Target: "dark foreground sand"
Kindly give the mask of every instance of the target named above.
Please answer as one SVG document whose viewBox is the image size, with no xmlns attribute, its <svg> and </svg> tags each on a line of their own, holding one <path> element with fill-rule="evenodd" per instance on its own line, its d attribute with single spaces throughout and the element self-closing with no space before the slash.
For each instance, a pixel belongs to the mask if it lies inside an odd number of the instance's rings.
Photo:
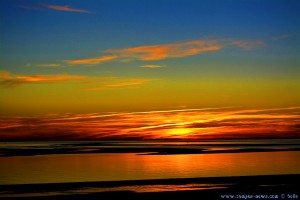
<svg viewBox="0 0 300 200">
<path fill-rule="evenodd" d="M 167 179 L 149 180 L 119 181 L 91 182 L 68 183 L 35 184 L 13 185 L 0 185 L 0 199 L 17 199 L 22 200 L 29 199 L 58 200 L 62 199 L 66 200 L 73 199 L 136 199 L 212 199 L 300 199 L 300 174 L 292 175 L 271 175 L 253 176 L 231 177 L 190 178 Z"/>
</svg>

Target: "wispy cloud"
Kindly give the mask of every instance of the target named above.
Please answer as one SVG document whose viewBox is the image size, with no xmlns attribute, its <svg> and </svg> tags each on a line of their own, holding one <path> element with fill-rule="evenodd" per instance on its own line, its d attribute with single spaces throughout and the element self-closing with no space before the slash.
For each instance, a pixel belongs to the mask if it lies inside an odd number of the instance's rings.
<svg viewBox="0 0 300 200">
<path fill-rule="evenodd" d="M 65 6 L 58 5 L 44 4 L 40 4 L 43 6 L 50 9 L 55 10 L 62 11 L 75 12 L 90 13 L 91 13 L 90 11 L 79 9 L 73 8 L 69 6 L 65 5 Z"/>
<path fill-rule="evenodd" d="M 144 65 L 139 67 L 144 68 L 148 68 L 150 69 L 161 68 L 165 66 L 155 65 Z"/>
<path fill-rule="evenodd" d="M 40 117 L 22 118 L 0 118 L 0 139 L 32 139 L 36 140 L 45 138 L 55 140 L 59 139 L 63 140 L 82 139 L 90 140 L 103 139 L 122 139 L 126 138 L 145 139 L 213 139 L 236 138 L 300 138 L 300 107 L 291 107 L 287 108 L 256 109 L 220 108 L 187 109 L 169 110 L 160 110 L 140 112 L 118 113 L 71 114 L 61 115 L 52 115 Z M 40 130 L 43 130 L 43 135 L 40 134 Z"/>
<path fill-rule="evenodd" d="M 62 64 L 50 63 L 48 64 L 38 64 L 35 66 L 42 67 L 60 67 L 61 65 Z"/>
<path fill-rule="evenodd" d="M 116 59 L 118 57 L 114 56 L 101 56 L 103 57 L 91 58 L 75 60 L 68 60 L 64 61 L 68 64 L 75 65 L 93 65 L 100 64 L 100 63 Z"/>
<path fill-rule="evenodd" d="M 110 90 L 117 89 L 128 88 L 128 86 L 133 86 L 145 84 L 147 82 L 151 80 L 145 79 L 129 79 L 127 80 L 120 81 L 116 82 L 113 82 L 108 84 L 104 84 L 100 86 L 96 87 L 82 88 L 85 90 Z"/>
<path fill-rule="evenodd" d="M 272 38 L 273 41 L 277 41 L 291 37 L 291 34 L 282 34 L 284 35 L 280 35 Z"/>
<path fill-rule="evenodd" d="M 142 46 L 130 48 L 122 49 L 109 49 L 102 52 L 111 53 L 115 55 L 119 58 L 132 59 L 143 60 L 147 61 L 152 60 L 159 60 L 169 58 L 176 58 L 188 56 L 210 51 L 216 51 L 221 49 L 222 45 L 218 44 L 218 40 L 194 40 L 196 41 L 181 42 L 170 44 L 163 44 L 146 46 Z"/>
<path fill-rule="evenodd" d="M 226 47 L 234 47 L 245 50 L 253 50 L 253 49 L 264 45 L 264 42 L 260 40 L 245 40 L 223 39 L 203 39 L 201 40 L 197 40 L 181 42 L 166 44 L 161 44 L 145 46 L 141 46 L 121 49 L 108 49 L 101 51 L 104 53 L 110 53 L 111 55 L 104 56 L 93 58 L 82 59 L 72 60 L 66 60 L 67 64 L 80 65 L 94 65 L 113 60 L 120 61 L 140 60 L 145 61 L 149 61 L 166 59 L 171 58 L 178 58 L 190 56 L 207 52 L 214 51 L 218 51 Z"/>
<path fill-rule="evenodd" d="M 67 75 L 63 74 L 55 75 L 27 75 L 13 74 L 7 71 L 0 71 L 0 85 L 3 87 L 8 88 L 12 88 L 18 86 L 22 84 L 45 83 L 55 83 L 64 81 L 81 80 L 90 80 L 88 81 L 94 80 L 92 81 L 101 80 L 110 80 L 113 78 L 111 77 L 93 77 L 74 75 Z"/>
<path fill-rule="evenodd" d="M 116 77 L 95 77 L 75 75 L 62 74 L 54 75 L 29 75 L 13 74 L 7 71 L 0 71 L 0 86 L 7 88 L 13 88 L 23 84 L 51 84 L 58 83 L 66 81 L 81 81 L 82 84 L 88 85 L 89 86 L 81 89 L 86 90 L 111 90 L 129 88 L 132 86 L 143 85 L 152 80 L 148 79 L 138 78 L 124 79 Z"/>
<path fill-rule="evenodd" d="M 229 45 L 231 45 L 238 48 L 245 50 L 252 50 L 259 47 L 263 46 L 266 44 L 263 41 L 259 40 L 223 40 Z"/>
<path fill-rule="evenodd" d="M 75 8 L 72 7 L 67 5 L 57 5 L 42 3 L 40 3 L 40 4 L 36 6 L 28 5 L 20 5 L 19 7 L 21 8 L 35 10 L 43 10 L 43 8 L 46 8 L 51 10 L 62 11 L 71 12 L 88 13 L 92 13 L 91 11 Z"/>
<path fill-rule="evenodd" d="M 6 71 L 0 71 L 0 79 L 8 79 L 12 77 L 12 74 L 10 72 Z"/>
<path fill-rule="evenodd" d="M 147 81 L 144 79 L 133 79 L 129 80 L 120 82 L 113 83 L 105 85 L 107 87 L 122 87 L 126 86 L 137 85 L 143 84 Z"/>
</svg>

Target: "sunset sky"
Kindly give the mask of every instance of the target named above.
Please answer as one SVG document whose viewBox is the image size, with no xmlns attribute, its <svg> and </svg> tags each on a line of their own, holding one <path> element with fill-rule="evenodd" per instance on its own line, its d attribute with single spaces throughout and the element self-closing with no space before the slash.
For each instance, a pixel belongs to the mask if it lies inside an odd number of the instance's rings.
<svg viewBox="0 0 300 200">
<path fill-rule="evenodd" d="M 161 0 L 0 0 L 0 139 L 120 139 L 124 138 L 143 139 L 161 139 L 184 138 L 193 139 L 274 137 L 279 138 L 300 137 L 300 22 L 300 0 Z"/>
</svg>

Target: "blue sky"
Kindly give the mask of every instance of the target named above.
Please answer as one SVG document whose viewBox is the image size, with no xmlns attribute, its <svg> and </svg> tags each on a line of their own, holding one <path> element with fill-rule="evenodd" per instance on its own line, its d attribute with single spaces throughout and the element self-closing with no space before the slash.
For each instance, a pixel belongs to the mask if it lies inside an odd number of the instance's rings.
<svg viewBox="0 0 300 200">
<path fill-rule="evenodd" d="M 199 1 L 172 1 L 168 0 L 150 1 L 133 0 L 127 1 L 81 1 L 77 0 L 67 1 L 62 0 L 40 1 L 1 0 L 2 29 L 1 33 L 2 43 L 1 53 L 4 57 L 4 65 L 8 67 L 14 66 L 19 69 L 24 63 L 39 62 L 51 62 L 63 59 L 74 59 L 87 56 L 93 57 L 100 50 L 115 48 L 121 48 L 166 43 L 172 43 L 178 41 L 194 40 L 205 37 L 260 39 L 270 43 L 274 37 L 290 34 L 292 39 L 280 43 L 283 48 L 269 53 L 275 57 L 287 51 L 290 56 L 296 52 L 290 44 L 299 41 L 299 1 L 281 0 L 274 1 L 266 0 L 259 0 Z M 91 13 L 66 12 L 47 9 L 41 6 L 42 4 L 65 5 L 90 11 Z M 38 10 L 28 9 L 35 6 Z"/>
<path fill-rule="evenodd" d="M 109 96 L 107 102 L 115 102 L 114 106 L 122 104 L 117 102 L 115 97 L 123 99 L 136 99 L 142 91 L 150 96 L 159 98 L 161 94 L 170 92 L 178 98 L 178 94 L 185 96 L 193 96 L 192 91 L 209 85 L 207 96 L 212 94 L 212 100 L 221 89 L 225 93 L 247 93 L 249 89 L 255 96 L 255 87 L 259 94 L 265 93 L 264 103 L 267 107 L 268 89 L 272 93 L 271 97 L 286 96 L 285 101 L 277 101 L 278 105 L 297 104 L 299 96 L 294 93 L 300 85 L 298 78 L 300 73 L 299 66 L 299 8 L 300 2 L 296 0 L 202 0 L 154 0 L 150 1 L 140 0 L 1 0 L 1 44 L 0 51 L 1 55 L 0 68 L 2 72 L 2 86 L 1 91 L 7 98 L 1 103 L 7 107 L 26 107 L 25 104 L 11 103 L 12 99 L 24 98 L 32 105 L 34 97 L 39 97 L 41 92 L 54 98 L 53 102 L 58 102 L 55 88 L 59 87 L 63 93 L 71 95 L 59 100 L 68 102 L 68 98 L 79 99 L 86 95 L 93 102 L 99 102 L 99 107 L 103 107 L 102 96 Z M 85 85 L 80 86 L 78 79 L 95 79 L 95 77 L 114 78 L 113 82 L 105 84 L 111 87 L 118 85 L 118 90 L 109 91 L 82 91 Z M 152 50 L 157 47 L 164 48 L 164 57 L 152 59 L 139 57 L 144 53 L 143 46 Z M 196 53 L 189 53 L 199 40 L 214 49 L 207 49 L 196 47 Z M 204 106 L 210 104 L 201 102 L 196 94 L 192 106 L 199 105 Z M 93 64 L 87 64 L 88 59 L 109 59 Z M 289 95 L 275 94 L 277 86 Z M 140 86 L 135 90 L 126 86 L 131 84 Z M 82 60 L 86 64 L 73 64 L 77 61 Z M 176 84 L 180 84 L 181 91 L 176 91 Z M 33 80 L 31 76 L 39 76 L 39 80 Z M 69 81 L 77 81 L 73 87 Z M 221 105 L 227 105 L 229 101 L 224 101 Z M 256 99 L 253 104 L 256 105 L 260 100 Z M 164 101 L 173 101 L 166 97 Z M 248 85 L 243 89 L 240 85 Z M 84 106 L 77 102 L 76 106 Z M 67 80 L 66 84 L 59 82 Z M 221 86 L 228 84 L 228 88 Z M 186 89 L 191 91 L 185 94 Z M 122 85 L 126 85 L 123 91 Z M 139 109 L 145 109 L 142 105 Z M 181 103 L 186 104 L 186 100 Z"/>
</svg>

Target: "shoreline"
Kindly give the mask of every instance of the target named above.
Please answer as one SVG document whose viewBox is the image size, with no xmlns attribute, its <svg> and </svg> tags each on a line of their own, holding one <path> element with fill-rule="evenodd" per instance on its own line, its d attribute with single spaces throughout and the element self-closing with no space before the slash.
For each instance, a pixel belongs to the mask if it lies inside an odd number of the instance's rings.
<svg viewBox="0 0 300 200">
<path fill-rule="evenodd" d="M 120 197 L 127 199 L 142 199 L 165 198 L 173 198 L 180 197 L 185 198 L 190 195 L 195 195 L 208 197 L 208 199 L 222 199 L 220 195 L 269 195 L 294 194 L 300 196 L 299 192 L 300 184 L 300 174 L 284 174 L 280 175 L 266 175 L 244 176 L 211 177 L 191 178 L 154 179 L 144 180 L 107 181 L 93 182 L 56 183 L 29 184 L 0 185 L 0 199 L 73 199 L 77 198 L 84 199 L 95 199 Z M 134 190 L 134 188 L 141 189 L 144 186 L 146 190 Z M 167 189 L 173 187 L 174 190 Z M 147 188 L 153 189 L 148 191 Z M 159 190 L 156 188 L 164 188 Z"/>
<path fill-rule="evenodd" d="M 136 153 L 142 155 L 168 155 L 191 154 L 206 154 L 229 153 L 235 153 L 268 152 L 291 151 L 300 151 L 300 147 L 288 148 L 247 148 L 225 149 L 220 149 L 216 150 L 195 148 L 172 148 L 168 147 L 156 148 L 157 147 L 149 148 L 145 147 L 141 148 L 114 148 L 116 147 L 110 148 L 64 148 L 42 149 L 0 149 L 0 157 L 26 156 L 47 155 L 76 154 L 80 154 L 113 153 Z"/>
</svg>

